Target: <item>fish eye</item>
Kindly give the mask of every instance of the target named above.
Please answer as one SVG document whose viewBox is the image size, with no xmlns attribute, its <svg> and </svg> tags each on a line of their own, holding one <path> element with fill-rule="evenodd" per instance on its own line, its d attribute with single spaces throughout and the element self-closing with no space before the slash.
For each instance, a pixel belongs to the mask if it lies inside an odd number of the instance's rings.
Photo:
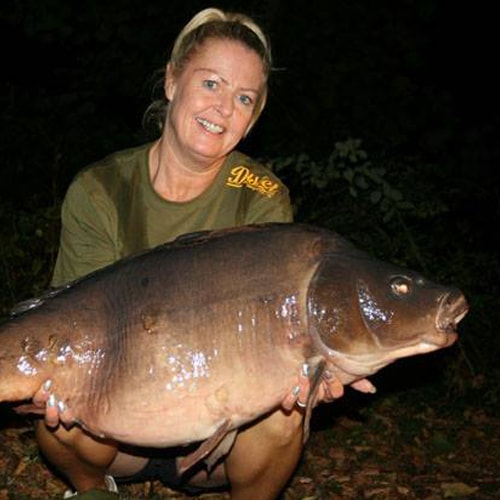
<svg viewBox="0 0 500 500">
<path fill-rule="evenodd" d="M 396 296 L 401 297 L 405 296 L 411 292 L 411 283 L 409 279 L 405 277 L 397 276 L 399 277 L 393 278 L 390 282 L 390 286 L 391 290 Z"/>
</svg>

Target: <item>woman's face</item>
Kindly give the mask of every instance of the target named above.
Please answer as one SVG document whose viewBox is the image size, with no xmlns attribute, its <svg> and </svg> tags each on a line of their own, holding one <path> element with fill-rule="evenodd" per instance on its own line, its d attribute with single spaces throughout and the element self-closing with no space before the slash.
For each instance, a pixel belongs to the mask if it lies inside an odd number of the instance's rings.
<svg viewBox="0 0 500 500">
<path fill-rule="evenodd" d="M 259 55 L 239 42 L 230 40 L 208 39 L 193 54 L 180 73 L 174 75 L 171 67 L 167 68 L 165 91 L 169 104 L 167 118 L 167 134 L 178 154 L 191 156 L 193 160 L 212 163 L 224 157 L 231 152 L 244 135 L 250 125 L 258 98 L 264 87 L 264 68 Z"/>
</svg>

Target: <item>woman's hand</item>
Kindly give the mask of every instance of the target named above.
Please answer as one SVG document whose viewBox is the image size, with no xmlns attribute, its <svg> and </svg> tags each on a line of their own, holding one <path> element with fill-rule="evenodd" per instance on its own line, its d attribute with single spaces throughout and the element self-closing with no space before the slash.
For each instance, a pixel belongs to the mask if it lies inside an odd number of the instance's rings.
<svg viewBox="0 0 500 500">
<path fill-rule="evenodd" d="M 282 407 L 286 410 L 291 410 L 295 405 L 301 408 L 306 408 L 308 401 L 312 387 L 311 386 L 310 367 L 308 363 L 304 363 L 300 372 L 297 385 L 289 392 L 282 403 Z M 344 385 L 339 377 L 332 371 L 325 369 L 322 374 L 318 389 L 313 396 L 312 405 L 315 406 L 322 402 L 331 402 L 343 396 L 344 392 Z M 375 393 L 376 389 L 368 379 L 359 379 L 347 385 L 360 392 L 367 393 Z"/>
<path fill-rule="evenodd" d="M 59 400 L 55 392 L 52 392 L 53 384 L 51 380 L 46 380 L 33 397 L 33 405 L 44 413 L 45 422 L 48 427 L 56 427 L 61 423 L 66 427 L 71 427 L 74 422 L 74 417 L 71 411 L 65 403 L 61 400 Z"/>
</svg>

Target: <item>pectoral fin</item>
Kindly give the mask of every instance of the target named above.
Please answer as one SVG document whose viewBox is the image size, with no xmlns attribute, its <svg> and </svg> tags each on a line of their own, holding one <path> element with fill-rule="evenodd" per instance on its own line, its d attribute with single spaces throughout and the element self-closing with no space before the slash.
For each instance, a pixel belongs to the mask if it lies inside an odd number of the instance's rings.
<svg viewBox="0 0 500 500">
<path fill-rule="evenodd" d="M 217 460 L 229 450 L 236 436 L 236 431 L 229 432 L 231 425 L 231 421 L 227 418 L 211 437 L 201 443 L 199 447 L 196 450 L 180 459 L 178 463 L 178 468 L 180 475 L 186 471 L 199 461 L 206 458 L 206 461 L 209 467 L 213 466 Z"/>
<path fill-rule="evenodd" d="M 310 427 L 310 421 L 312 413 L 314 400 L 318 389 L 322 379 L 323 374 L 325 370 L 326 363 L 324 359 L 320 359 L 318 363 L 310 363 L 313 367 L 312 373 L 311 373 L 309 378 L 310 382 L 310 389 L 306 404 L 305 411 L 303 434 L 303 444 L 307 441 L 309 437 Z"/>
<path fill-rule="evenodd" d="M 206 463 L 209 471 L 213 468 L 220 458 L 228 454 L 234 443 L 237 433 L 237 429 L 229 431 L 218 445 L 214 449 L 205 459 L 205 463 Z"/>
</svg>

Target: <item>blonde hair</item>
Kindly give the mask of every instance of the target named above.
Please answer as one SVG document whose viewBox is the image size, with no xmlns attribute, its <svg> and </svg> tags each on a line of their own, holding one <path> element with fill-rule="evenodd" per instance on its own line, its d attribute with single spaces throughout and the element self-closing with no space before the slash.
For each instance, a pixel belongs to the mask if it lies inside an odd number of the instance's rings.
<svg viewBox="0 0 500 500">
<path fill-rule="evenodd" d="M 171 54 L 170 63 L 180 70 L 191 55 L 193 50 L 209 38 L 226 38 L 240 41 L 253 50 L 261 57 L 264 64 L 265 77 L 267 78 L 271 65 L 271 53 L 269 41 L 259 26 L 249 17 L 241 13 L 225 12 L 216 8 L 207 8 L 196 14 L 184 27 L 179 34 L 174 44 Z"/>
<path fill-rule="evenodd" d="M 260 115 L 265 105 L 267 97 L 267 82 L 272 65 L 272 61 L 270 43 L 261 28 L 248 16 L 240 13 L 226 12 L 216 8 L 207 8 L 197 13 L 183 28 L 175 40 L 169 61 L 173 74 L 179 74 L 183 69 L 195 51 L 208 39 L 226 39 L 238 41 L 258 54 L 263 62 L 264 74 L 264 86 L 255 105 L 253 116 L 246 133 L 252 128 Z M 147 109 L 144 118 L 144 122 L 152 122 L 157 124 L 161 130 L 164 124 L 167 102 L 163 96 L 162 99 L 154 101 Z"/>
</svg>

